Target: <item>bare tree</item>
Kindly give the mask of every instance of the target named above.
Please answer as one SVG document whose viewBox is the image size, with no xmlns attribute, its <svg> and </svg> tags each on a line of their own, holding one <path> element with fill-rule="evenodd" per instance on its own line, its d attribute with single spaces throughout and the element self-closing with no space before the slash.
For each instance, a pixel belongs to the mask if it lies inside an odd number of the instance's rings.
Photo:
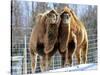
<svg viewBox="0 0 100 75">
<path fill-rule="evenodd" d="M 12 47 L 18 46 L 17 45 L 17 43 L 22 41 L 22 38 L 18 38 L 18 36 L 22 37 L 23 33 L 22 35 L 22 29 L 20 28 L 21 26 L 21 22 L 22 24 L 21 20 L 21 16 L 22 14 L 20 10 L 20 5 L 18 1 L 14 0 L 12 0 L 11 3 L 11 9 L 12 9 L 11 13 L 12 17 L 11 15 L 12 19 L 11 23 L 12 21 L 11 25 L 12 24 L 11 26 L 12 36 L 11 35 L 12 39 L 11 38 L 12 42 Z"/>
<path fill-rule="evenodd" d="M 90 28 L 98 28 L 96 27 L 97 23 L 97 7 L 95 6 L 88 6 L 86 11 L 82 17 L 81 18 L 82 20 L 85 24 L 86 25 Z"/>
</svg>

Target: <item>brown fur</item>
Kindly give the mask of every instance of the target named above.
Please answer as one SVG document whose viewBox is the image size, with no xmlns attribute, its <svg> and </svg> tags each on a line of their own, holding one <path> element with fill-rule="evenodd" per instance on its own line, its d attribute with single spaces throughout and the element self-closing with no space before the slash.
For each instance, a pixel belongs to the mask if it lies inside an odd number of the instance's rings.
<svg viewBox="0 0 100 75">
<path fill-rule="evenodd" d="M 58 33 L 59 21 L 60 23 L 59 18 L 59 16 L 57 12 L 54 10 L 50 10 L 52 11 L 49 11 L 39 15 L 38 16 L 36 20 L 36 25 L 33 27 L 30 39 L 29 46 L 31 55 L 32 65 L 32 69 L 33 69 L 32 71 L 34 72 L 36 68 L 37 59 L 37 55 L 41 56 L 40 57 L 40 67 L 42 72 L 47 70 L 48 68 L 49 62 L 51 58 L 51 57 L 56 51 L 57 50 L 53 47 L 56 47 L 56 44 Z M 49 23 L 53 21 L 54 20 L 50 21 L 49 17 L 51 14 L 52 13 L 56 15 L 56 22 L 53 24 Z"/>
<path fill-rule="evenodd" d="M 87 59 L 88 44 L 88 39 L 86 30 L 84 26 L 75 14 L 70 8 L 67 7 L 62 11 L 61 16 L 63 13 L 64 12 L 69 14 L 71 19 L 68 26 L 66 28 L 62 23 L 60 24 L 59 33 L 60 31 L 59 36 L 59 48 L 60 46 L 59 51 L 62 57 L 62 66 L 66 66 L 64 65 L 68 63 L 66 62 L 68 58 L 68 62 L 71 66 L 72 62 L 72 58 L 74 53 L 75 52 L 78 62 L 79 65 L 81 62 L 81 56 L 82 54 L 83 62 L 84 63 L 86 63 Z M 61 19 L 62 21 L 62 18 Z M 64 36 L 66 37 L 63 37 Z"/>
</svg>

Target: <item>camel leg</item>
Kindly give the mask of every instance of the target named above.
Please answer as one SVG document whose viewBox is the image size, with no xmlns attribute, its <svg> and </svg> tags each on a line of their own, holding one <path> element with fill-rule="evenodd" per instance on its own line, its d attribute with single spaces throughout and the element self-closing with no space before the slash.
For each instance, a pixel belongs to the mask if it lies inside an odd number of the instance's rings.
<svg viewBox="0 0 100 75">
<path fill-rule="evenodd" d="M 40 67 L 42 72 L 43 72 L 47 69 L 45 69 L 46 64 L 45 63 L 46 61 L 44 56 L 41 56 L 40 59 Z"/>
<path fill-rule="evenodd" d="M 66 66 L 66 53 L 62 53 L 64 54 L 61 54 L 61 66 L 64 67 Z"/>
<path fill-rule="evenodd" d="M 79 65 L 80 63 L 81 65 L 81 48 L 77 48 L 76 52 L 75 55 L 76 53 L 76 57 Z"/>
<path fill-rule="evenodd" d="M 84 65 L 87 61 L 87 57 L 88 49 L 88 43 L 85 43 L 82 48 L 82 58 Z"/>
<path fill-rule="evenodd" d="M 69 66 L 72 66 L 72 61 L 73 55 L 76 49 L 76 45 L 73 39 L 70 43 L 69 41 L 68 48 L 68 52 L 67 56 L 68 58 L 68 62 Z"/>
<path fill-rule="evenodd" d="M 74 52 L 68 52 L 68 66 L 72 66 L 72 61 L 73 55 L 72 57 L 73 53 Z M 69 50 L 70 50 L 70 49 L 69 48 Z"/>
<path fill-rule="evenodd" d="M 31 56 L 30 54 L 31 59 L 32 71 L 32 73 L 35 73 L 37 62 L 37 54 L 36 54 L 33 52 L 31 52 Z"/>
<path fill-rule="evenodd" d="M 41 56 L 40 59 L 40 67 L 42 72 L 44 72 L 49 70 L 49 66 L 51 58 L 52 57 L 48 57 L 48 55 L 44 55 L 46 56 Z"/>
<path fill-rule="evenodd" d="M 72 60 L 74 52 L 76 51 L 77 45 L 76 35 L 72 32 L 71 37 L 72 35 L 72 39 L 73 40 L 69 41 L 68 46 L 68 51 L 67 53 L 68 57 L 67 55 L 69 66 L 72 66 Z"/>
</svg>

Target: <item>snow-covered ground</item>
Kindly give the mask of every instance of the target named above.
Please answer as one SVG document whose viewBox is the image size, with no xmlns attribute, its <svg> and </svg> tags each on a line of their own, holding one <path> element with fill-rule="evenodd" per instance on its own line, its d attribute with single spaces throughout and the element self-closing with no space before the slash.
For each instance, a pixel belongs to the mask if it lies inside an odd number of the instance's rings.
<svg viewBox="0 0 100 75">
<path fill-rule="evenodd" d="M 83 64 L 70 67 L 69 67 L 58 69 L 47 71 L 50 72 L 68 72 L 79 71 L 83 71 L 92 70 L 96 70 L 97 68 L 97 64 L 95 63 L 91 63 L 89 64 Z"/>
</svg>

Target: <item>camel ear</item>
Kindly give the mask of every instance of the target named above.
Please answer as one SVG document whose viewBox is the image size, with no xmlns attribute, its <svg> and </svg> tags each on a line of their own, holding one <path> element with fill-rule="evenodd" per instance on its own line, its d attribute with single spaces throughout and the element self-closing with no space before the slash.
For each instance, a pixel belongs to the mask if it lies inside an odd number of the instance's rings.
<svg viewBox="0 0 100 75">
<path fill-rule="evenodd" d="M 49 12 L 51 13 L 55 13 L 55 10 L 53 9 Z"/>
<path fill-rule="evenodd" d="M 53 10 L 51 10 L 48 12 L 47 12 L 46 16 L 50 16 L 51 13 L 53 13 L 57 15 L 56 11 L 52 9 Z"/>
<path fill-rule="evenodd" d="M 57 10 L 52 9 L 49 13 L 53 13 L 57 15 L 56 16 L 59 14 L 55 11 Z"/>
</svg>

